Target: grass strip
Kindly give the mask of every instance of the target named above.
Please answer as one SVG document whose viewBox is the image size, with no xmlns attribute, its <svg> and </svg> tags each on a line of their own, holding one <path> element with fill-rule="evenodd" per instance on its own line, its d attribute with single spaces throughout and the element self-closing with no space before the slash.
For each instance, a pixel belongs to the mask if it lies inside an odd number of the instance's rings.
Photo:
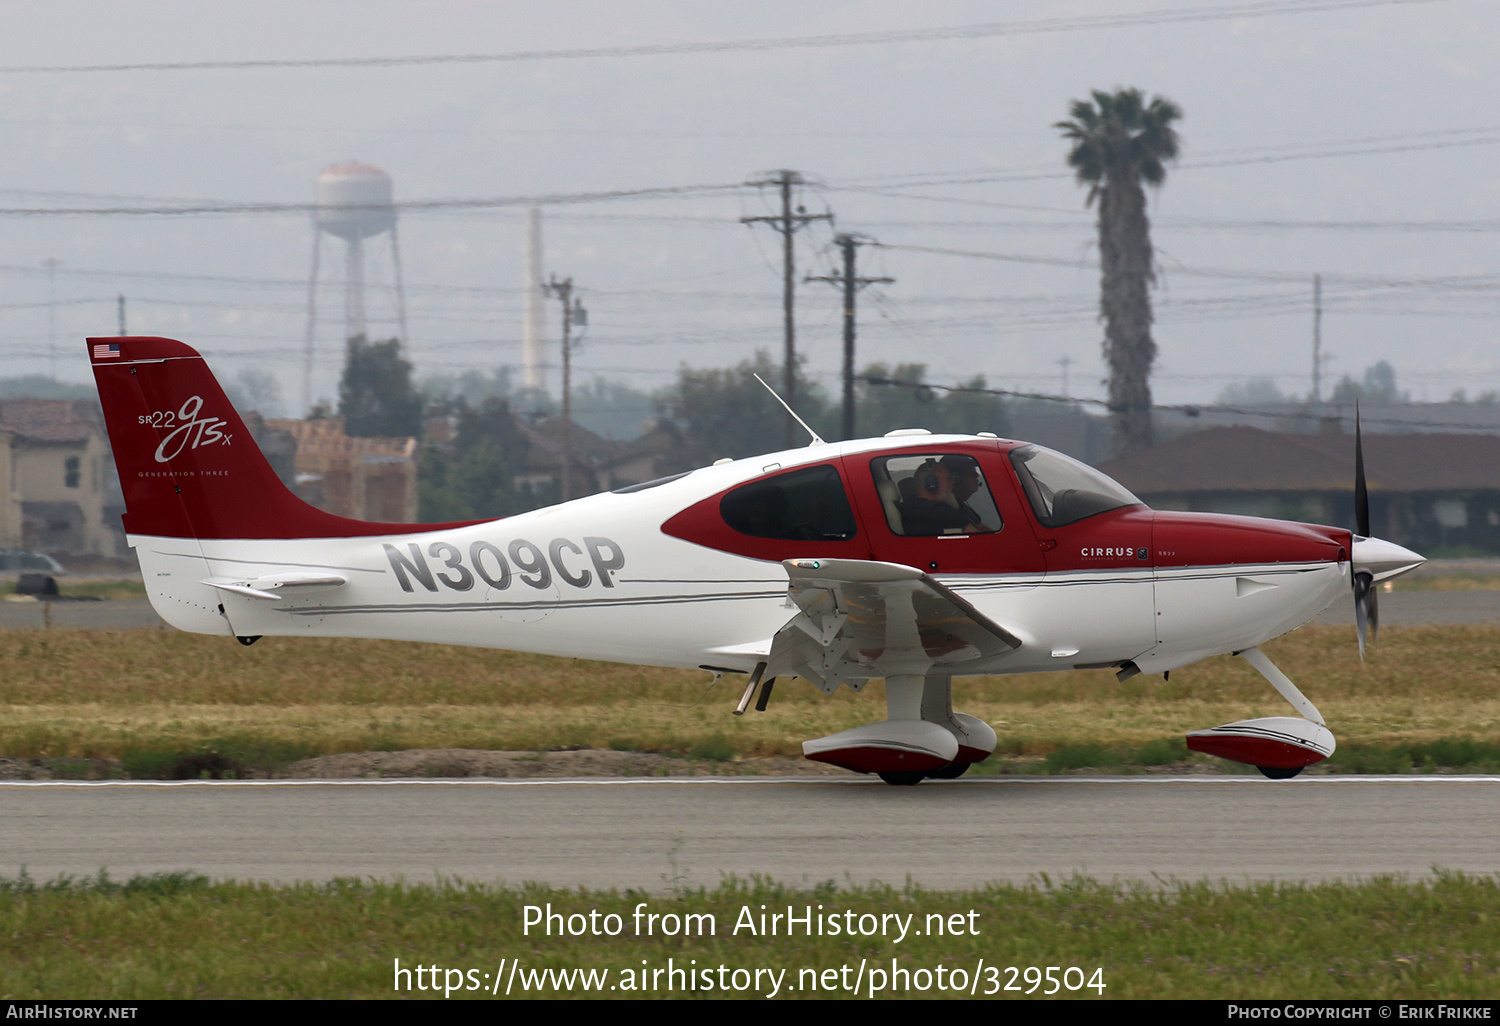
<svg viewBox="0 0 1500 1026">
<path fill-rule="evenodd" d="M 874 681 L 860 696 L 843 689 L 829 699 L 797 680 L 778 687 L 768 712 L 733 718 L 728 712 L 739 690 L 734 677 L 712 689 L 705 672 L 618 665 L 461 647 L 341 639 L 267 638 L 248 649 L 224 639 L 167 631 L 53 630 L 0 631 L 0 758 L 119 761 L 131 775 L 152 776 L 167 764 L 206 754 L 267 771 L 302 757 L 352 751 L 445 748 L 546 751 L 587 748 L 662 753 L 709 761 L 800 754 L 801 741 L 869 722 L 883 713 L 883 684 Z M 1358 662 L 1352 628 L 1306 627 L 1266 645 L 1266 650 L 1328 716 L 1341 746 L 1329 768 L 1353 773 L 1457 769 L 1491 772 L 1500 760 L 1500 625 L 1387 628 L 1371 661 Z M 955 706 L 996 726 L 998 758 L 980 771 L 1142 770 L 1188 761 L 1180 741 L 1186 732 L 1236 720 L 1287 712 L 1285 705 L 1245 661 L 1224 656 L 1173 672 L 1170 679 L 1139 676 L 1121 683 L 1107 670 L 960 679 L 955 684 Z"/>
<path fill-rule="evenodd" d="M 916 974 L 903 996 L 968 996 L 936 989 L 936 967 L 965 971 L 979 993 L 1011 983 L 1023 989 L 991 996 L 1022 998 L 1029 981 L 1005 967 L 1079 967 L 1073 985 L 1102 968 L 1103 998 L 1494 998 L 1500 991 L 1500 887 L 1494 877 L 1439 872 L 1433 879 L 1379 878 L 1356 883 L 1219 885 L 1169 882 L 1157 887 L 1102 883 L 1084 878 L 950 892 L 880 886 L 790 888 L 765 879 L 728 879 L 716 888 L 661 894 L 580 891 L 446 881 L 434 885 L 347 880 L 287 886 L 218 882 L 182 872 L 114 882 L 106 876 L 39 883 L 24 877 L 0 880 L 0 994 L 8 998 L 347 998 L 395 996 L 395 966 L 437 966 L 459 984 L 450 997 L 488 997 L 494 974 L 517 958 L 523 971 L 603 969 L 618 987 L 627 971 L 690 967 L 787 970 L 780 996 L 848 996 L 855 967 L 875 968 L 927 969 L 928 991 Z M 819 917 L 913 915 L 914 932 L 898 942 L 894 920 L 887 935 L 759 935 L 742 929 L 748 914 L 757 925 L 761 910 Z M 595 914 L 599 935 L 619 915 L 620 936 L 563 936 L 565 918 L 547 935 L 522 932 L 526 905 L 567 916 Z M 658 919 L 652 935 L 637 934 L 633 914 L 640 902 L 648 916 L 713 916 L 712 934 L 664 936 L 669 919 Z M 664 975 L 643 991 L 609 991 L 608 997 L 668 996 Z M 518 997 L 588 996 L 557 987 L 555 979 Z M 444 998 L 443 990 L 419 990 L 413 977 L 402 997 Z M 953 934 L 932 935 L 930 916 L 940 916 Z M 1094 999 L 1100 993 L 1086 987 L 1062 995 Z"/>
</svg>

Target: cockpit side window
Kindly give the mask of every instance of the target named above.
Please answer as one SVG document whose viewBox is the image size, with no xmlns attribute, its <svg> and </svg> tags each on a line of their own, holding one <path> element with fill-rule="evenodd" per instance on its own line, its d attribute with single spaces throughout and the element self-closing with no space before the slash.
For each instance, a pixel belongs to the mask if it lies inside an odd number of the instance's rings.
<svg viewBox="0 0 1500 1026">
<path fill-rule="evenodd" d="M 977 460 L 968 455 L 935 453 L 873 459 L 870 466 L 890 531 L 902 536 L 966 535 L 997 532 L 1003 527 L 1003 522 Z"/>
<path fill-rule="evenodd" d="M 1110 510 L 1132 505 L 1143 505 L 1141 500 L 1107 476 L 1071 458 L 1039 446 L 1030 445 L 1011 450 L 1010 459 L 1040 525 L 1047 527 L 1062 527 Z"/>
<path fill-rule="evenodd" d="M 841 541 L 853 538 L 857 532 L 856 521 L 837 469 L 827 464 L 788 472 L 731 490 L 720 502 L 720 512 L 726 524 L 740 533 L 759 538 L 814 541 Z"/>
</svg>

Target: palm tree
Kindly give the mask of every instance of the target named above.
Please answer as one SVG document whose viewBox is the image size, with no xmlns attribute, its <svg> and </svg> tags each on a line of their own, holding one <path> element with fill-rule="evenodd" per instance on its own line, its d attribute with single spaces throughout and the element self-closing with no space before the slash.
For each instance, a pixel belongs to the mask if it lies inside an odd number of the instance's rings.
<svg viewBox="0 0 1500 1026">
<path fill-rule="evenodd" d="M 1080 184 L 1090 185 L 1086 206 L 1098 199 L 1098 233 L 1101 258 L 1101 317 L 1105 322 L 1104 355 L 1109 368 L 1109 404 L 1116 456 L 1152 446 L 1151 401 L 1149 375 L 1157 349 L 1151 335 L 1152 315 L 1147 287 L 1154 281 L 1154 262 L 1142 182 L 1158 187 L 1165 179 L 1164 161 L 1176 159 L 1179 138 L 1170 124 L 1183 115 L 1179 106 L 1159 96 L 1146 103 L 1141 90 L 1119 88 L 1112 94 L 1095 89 L 1092 101 L 1073 100 L 1070 120 L 1054 124 L 1072 144 L 1067 160 Z"/>
</svg>

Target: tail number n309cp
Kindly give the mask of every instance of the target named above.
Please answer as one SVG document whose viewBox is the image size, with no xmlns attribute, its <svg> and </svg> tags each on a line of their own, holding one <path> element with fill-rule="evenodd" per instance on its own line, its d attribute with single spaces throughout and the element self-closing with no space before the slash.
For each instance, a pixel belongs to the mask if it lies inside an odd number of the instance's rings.
<svg viewBox="0 0 1500 1026">
<path fill-rule="evenodd" d="M 614 588 L 613 573 L 625 566 L 622 548 L 610 538 L 584 537 L 582 547 L 567 538 L 554 538 L 545 549 L 526 539 L 512 540 L 505 549 L 482 539 L 468 545 L 467 554 L 458 545 L 440 540 L 429 543 L 425 555 L 418 543 L 407 543 L 403 548 L 383 542 L 383 548 L 402 591 L 414 593 L 414 580 L 430 592 L 437 592 L 439 583 L 454 591 L 469 591 L 479 582 L 500 591 L 509 587 L 514 579 L 535 589 L 551 588 L 554 577 L 576 588 L 589 588 L 596 582 L 604 588 Z M 441 564 L 436 568 L 428 562 L 427 556 Z"/>
</svg>

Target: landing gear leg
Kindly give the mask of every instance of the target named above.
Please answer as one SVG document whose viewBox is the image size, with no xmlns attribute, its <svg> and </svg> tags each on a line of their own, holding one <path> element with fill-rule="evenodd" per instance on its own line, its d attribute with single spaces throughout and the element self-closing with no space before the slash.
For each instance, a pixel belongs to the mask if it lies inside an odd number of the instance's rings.
<svg viewBox="0 0 1500 1026">
<path fill-rule="evenodd" d="M 1254 766 L 1267 778 L 1281 780 L 1295 778 L 1306 766 L 1328 759 L 1335 751 L 1336 743 L 1319 710 L 1257 647 L 1238 652 L 1266 679 L 1301 716 L 1268 717 L 1239 721 L 1188 734 L 1186 740 L 1188 749 Z"/>
<path fill-rule="evenodd" d="M 1244 650 L 1239 654 L 1269 681 L 1281 696 L 1289 702 L 1298 713 L 1306 719 L 1321 726 L 1327 726 L 1319 710 L 1297 687 L 1288 677 L 1283 673 L 1257 647 Z"/>
<path fill-rule="evenodd" d="M 886 695 L 888 720 L 912 720 L 925 719 L 927 686 L 923 679 L 914 675 L 892 675 L 886 678 Z M 931 771 L 911 770 L 878 770 L 878 775 L 885 783 L 895 786 L 914 786 L 930 775 Z"/>
<path fill-rule="evenodd" d="M 954 761 L 947 766 L 927 773 L 928 777 L 936 779 L 955 779 L 967 772 L 971 765 L 988 757 L 994 751 L 997 741 L 993 728 L 974 717 L 952 711 L 952 678 L 946 675 L 928 674 L 924 682 L 921 714 L 923 719 L 943 726 L 952 732 L 959 744 L 959 752 Z"/>
</svg>

